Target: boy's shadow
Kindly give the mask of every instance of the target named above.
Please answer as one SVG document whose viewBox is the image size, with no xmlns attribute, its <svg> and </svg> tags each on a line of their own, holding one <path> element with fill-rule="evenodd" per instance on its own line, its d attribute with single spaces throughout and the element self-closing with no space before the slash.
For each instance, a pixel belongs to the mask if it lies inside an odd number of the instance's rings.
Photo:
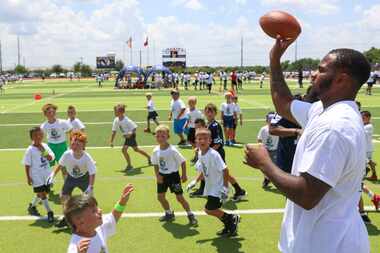
<svg viewBox="0 0 380 253">
<path fill-rule="evenodd" d="M 167 222 L 162 225 L 163 228 L 172 234 L 174 238 L 178 239 L 182 239 L 190 236 L 194 236 L 199 234 L 199 232 L 192 226 L 187 224 L 185 225 L 176 223 L 168 222 Z"/>
<path fill-rule="evenodd" d="M 122 173 L 126 176 L 132 176 L 144 174 L 145 173 L 141 170 L 145 168 L 151 167 L 151 165 L 144 165 L 146 166 L 134 167 L 133 169 L 129 170 L 117 170 L 116 172 Z"/>
<path fill-rule="evenodd" d="M 380 235 L 380 231 L 376 225 L 372 224 L 366 224 L 367 230 L 369 235 L 372 236 L 376 236 Z"/>
<path fill-rule="evenodd" d="M 238 209 L 237 204 L 237 203 L 248 202 L 248 200 L 246 199 L 240 200 L 239 202 L 235 202 L 230 199 L 223 204 L 223 208 L 225 208 L 227 210 L 236 210 Z"/>
<path fill-rule="evenodd" d="M 234 237 L 230 238 L 226 237 L 216 237 L 216 238 L 201 240 L 196 241 L 197 243 L 202 244 L 210 242 L 212 243 L 210 244 L 216 248 L 216 252 L 221 253 L 242 253 L 244 252 L 239 249 L 242 247 L 241 241 L 243 241 L 246 239 L 242 238 Z"/>
<path fill-rule="evenodd" d="M 54 223 L 49 223 L 46 218 L 47 217 L 41 217 L 40 219 L 36 220 L 34 220 L 36 221 L 28 226 L 35 227 L 39 227 L 45 229 L 49 229 L 54 228 L 53 233 L 56 234 L 64 233 L 71 234 L 71 229 L 67 227 L 65 228 L 56 228 L 54 225 Z"/>
</svg>

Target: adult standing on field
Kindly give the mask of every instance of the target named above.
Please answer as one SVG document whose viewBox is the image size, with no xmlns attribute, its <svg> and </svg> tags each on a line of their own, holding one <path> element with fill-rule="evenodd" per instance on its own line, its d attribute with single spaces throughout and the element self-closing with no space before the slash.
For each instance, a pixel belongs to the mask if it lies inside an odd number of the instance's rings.
<svg viewBox="0 0 380 253">
<path fill-rule="evenodd" d="M 231 80 L 231 88 L 234 92 L 236 90 L 237 92 L 237 74 L 235 70 L 234 69 L 230 76 Z"/>
<path fill-rule="evenodd" d="M 311 77 L 313 89 L 322 101 L 311 104 L 306 102 L 294 100 L 284 78 L 279 60 L 293 40 L 282 39 L 279 35 L 270 53 L 270 60 L 271 76 L 270 80 L 272 99 L 278 113 L 292 122 L 298 122 L 304 130 L 298 142 L 291 175 L 287 174 L 281 170 L 273 163 L 264 147 L 258 147 L 248 146 L 246 150 L 246 163 L 253 167 L 260 169 L 270 180 L 287 198 L 286 206 L 282 224 L 279 246 L 280 252 L 303 253 L 328 253 L 333 252 L 356 253 L 366 253 L 370 252 L 367 230 L 357 210 L 357 204 L 360 198 L 361 182 L 364 175 L 366 159 L 365 154 L 365 137 L 363 125 L 358 108 L 354 101 L 359 90 L 368 78 L 370 71 L 370 65 L 364 56 L 360 52 L 350 49 L 336 49 L 329 52 L 320 63 L 318 69 Z"/>
</svg>

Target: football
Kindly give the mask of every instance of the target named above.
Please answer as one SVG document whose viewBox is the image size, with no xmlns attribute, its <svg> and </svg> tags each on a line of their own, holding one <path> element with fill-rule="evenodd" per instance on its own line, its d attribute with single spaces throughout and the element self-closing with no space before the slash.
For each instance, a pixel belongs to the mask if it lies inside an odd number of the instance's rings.
<svg viewBox="0 0 380 253">
<path fill-rule="evenodd" d="M 275 38 L 279 35 L 284 38 L 291 39 L 296 39 L 301 32 L 301 27 L 299 23 L 295 17 L 283 11 L 271 11 L 260 18 L 259 22 L 261 27 L 266 34 L 273 38 Z"/>
</svg>

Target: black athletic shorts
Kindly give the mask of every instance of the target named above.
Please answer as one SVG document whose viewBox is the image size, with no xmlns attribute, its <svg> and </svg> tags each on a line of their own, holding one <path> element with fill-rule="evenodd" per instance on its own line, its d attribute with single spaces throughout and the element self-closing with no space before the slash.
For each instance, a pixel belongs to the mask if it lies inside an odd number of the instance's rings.
<svg viewBox="0 0 380 253">
<path fill-rule="evenodd" d="M 218 209 L 222 207 L 222 202 L 220 198 L 212 196 L 207 196 L 207 201 L 205 207 L 205 209 L 210 210 L 214 210 Z"/>
<path fill-rule="evenodd" d="M 134 134 L 136 133 L 132 134 L 132 136 L 128 138 L 125 138 L 124 146 L 129 146 L 134 147 L 138 146 L 136 139 L 136 134 Z"/>
<path fill-rule="evenodd" d="M 218 147 L 220 148 L 216 150 L 219 154 L 224 162 L 225 162 L 225 151 L 223 147 Z"/>
<path fill-rule="evenodd" d="M 43 192 L 49 193 L 50 191 L 50 185 L 41 185 L 43 186 L 33 187 L 33 189 L 34 193 L 38 193 Z"/>
<path fill-rule="evenodd" d="M 64 184 L 62 188 L 62 195 L 71 195 L 74 189 L 77 188 L 81 189 L 82 193 L 83 192 L 88 188 L 89 184 L 89 173 L 86 173 L 86 174 L 78 178 L 75 178 L 68 174 L 64 182 Z"/>
<path fill-rule="evenodd" d="M 368 87 L 373 87 L 374 83 L 375 82 L 369 82 L 367 83 Z"/>
<path fill-rule="evenodd" d="M 164 174 L 160 173 L 160 174 L 163 178 L 163 183 L 161 184 L 157 183 L 157 193 L 166 193 L 169 188 L 172 194 L 173 193 L 177 195 L 179 195 L 183 194 L 183 191 L 181 183 L 181 179 L 178 171 L 173 173 L 169 174 Z"/>
<path fill-rule="evenodd" d="M 196 132 L 195 128 L 189 128 L 187 138 L 188 142 L 193 143 L 195 143 L 195 132 Z"/>
<path fill-rule="evenodd" d="M 152 112 L 148 112 L 147 120 L 148 119 L 149 120 L 153 119 L 154 121 L 158 116 L 158 115 L 156 111 L 150 111 Z"/>
</svg>

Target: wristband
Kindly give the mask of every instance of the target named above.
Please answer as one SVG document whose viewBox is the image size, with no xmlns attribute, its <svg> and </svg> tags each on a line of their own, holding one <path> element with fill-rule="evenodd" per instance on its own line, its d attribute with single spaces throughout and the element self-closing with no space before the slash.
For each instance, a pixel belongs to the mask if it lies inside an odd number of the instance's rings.
<svg viewBox="0 0 380 253">
<path fill-rule="evenodd" d="M 123 213 L 125 208 L 125 205 L 121 205 L 120 203 L 116 203 L 114 207 L 115 210 L 121 213 Z"/>
<path fill-rule="evenodd" d="M 50 154 L 46 151 L 48 150 L 44 150 L 42 153 L 42 156 L 45 157 L 49 155 Z"/>
</svg>

